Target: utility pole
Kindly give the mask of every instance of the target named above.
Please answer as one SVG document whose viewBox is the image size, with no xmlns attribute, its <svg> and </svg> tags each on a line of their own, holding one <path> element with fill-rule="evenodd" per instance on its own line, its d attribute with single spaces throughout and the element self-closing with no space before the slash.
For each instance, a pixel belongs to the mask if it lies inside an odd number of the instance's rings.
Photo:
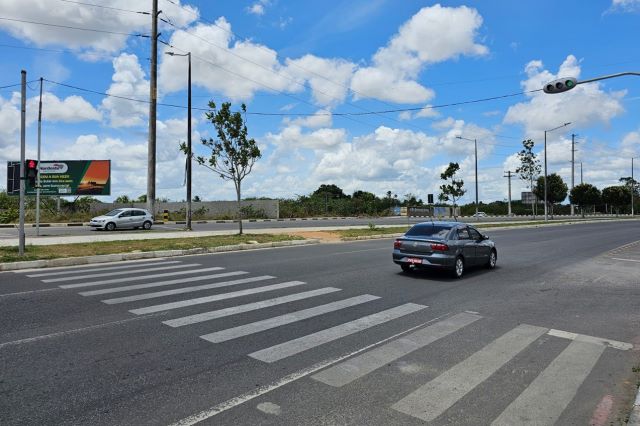
<svg viewBox="0 0 640 426">
<path fill-rule="evenodd" d="M 26 71 L 22 69 L 21 74 L 21 117 L 20 140 L 21 145 L 20 150 L 21 155 L 20 162 L 20 184 L 19 207 L 19 255 L 24 257 L 25 245 L 25 191 L 26 167 L 25 168 L 26 133 Z"/>
<path fill-rule="evenodd" d="M 149 121 L 148 152 L 147 187 L 147 210 L 153 215 L 155 215 L 155 210 L 156 186 L 156 138 L 157 86 L 157 66 L 158 16 L 158 0 L 152 0 L 151 31 L 150 84 L 150 98 Z"/>
<path fill-rule="evenodd" d="M 548 221 L 548 196 L 547 173 L 547 133 L 562 128 L 572 123 L 568 122 L 549 130 L 544 130 L 544 178 L 543 176 L 544 184 L 544 218 L 545 222 Z"/>
<path fill-rule="evenodd" d="M 580 183 L 583 184 L 583 164 L 584 163 L 580 162 Z"/>
<path fill-rule="evenodd" d="M 477 138 L 471 139 L 460 136 L 456 136 L 457 139 L 465 140 L 474 142 L 475 165 L 475 215 L 476 219 L 479 219 L 478 214 L 479 205 L 478 196 L 478 166 L 477 143 Z M 455 210 L 455 205 L 454 208 Z"/>
<path fill-rule="evenodd" d="M 573 191 L 574 187 L 574 177 L 575 155 L 575 134 L 572 134 L 572 139 L 571 160 L 571 191 Z M 571 215 L 573 216 L 575 213 L 574 209 L 574 205 L 575 204 L 571 203 Z"/>
<path fill-rule="evenodd" d="M 632 157 L 631 160 L 631 215 L 633 218 L 634 214 L 634 195 L 636 184 L 635 186 L 634 175 L 634 158 L 636 157 Z"/>
<path fill-rule="evenodd" d="M 504 176 L 504 177 L 508 178 L 508 215 L 510 216 L 512 215 L 511 198 L 511 184 L 512 174 L 513 172 L 509 170 L 509 171 L 504 172 L 508 175 Z"/>
<path fill-rule="evenodd" d="M 39 236 L 40 234 L 40 172 L 41 150 L 41 138 L 42 116 L 42 101 L 43 83 L 43 79 L 41 76 L 40 81 L 39 106 L 38 121 L 38 137 L 37 160 L 37 170 L 36 193 L 36 235 Z"/>
</svg>

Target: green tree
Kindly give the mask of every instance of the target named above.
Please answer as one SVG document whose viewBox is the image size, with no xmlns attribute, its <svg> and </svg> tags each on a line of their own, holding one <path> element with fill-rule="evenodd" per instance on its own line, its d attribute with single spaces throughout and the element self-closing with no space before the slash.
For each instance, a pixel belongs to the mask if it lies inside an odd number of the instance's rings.
<svg viewBox="0 0 640 426">
<path fill-rule="evenodd" d="M 194 202 L 200 202 L 203 200 L 197 195 L 195 195 L 192 200 Z"/>
<path fill-rule="evenodd" d="M 520 166 L 516 168 L 516 173 L 519 174 L 521 180 L 523 180 L 529 184 L 529 188 L 533 191 L 533 183 L 540 174 L 541 170 L 540 162 L 536 155 L 533 151 L 534 143 L 532 140 L 528 139 L 522 142 L 524 148 L 517 154 L 520 161 Z M 535 200 L 532 199 L 532 213 L 535 217 Z"/>
<path fill-rule="evenodd" d="M 630 204 L 631 198 L 631 193 L 629 188 L 625 186 L 612 186 L 602 189 L 602 201 L 612 206 L 616 210 L 616 214 L 619 214 L 621 208 L 623 208 Z"/>
<path fill-rule="evenodd" d="M 456 174 L 460 168 L 459 164 L 457 163 L 450 162 L 447 168 L 440 176 L 445 182 L 440 188 L 441 192 L 437 198 L 442 202 L 446 202 L 451 201 L 453 205 L 453 211 L 454 217 L 457 217 L 456 212 L 456 203 L 467 191 L 463 189 L 464 183 L 462 179 L 456 179 Z"/>
<path fill-rule="evenodd" d="M 587 183 L 583 183 L 575 186 L 570 193 L 570 200 L 572 204 L 576 204 L 580 207 L 583 219 L 585 215 L 584 212 L 586 206 L 593 206 L 599 203 L 601 199 L 601 193 L 596 187 L 592 185 Z"/>
<path fill-rule="evenodd" d="M 321 196 L 323 197 L 327 196 L 331 198 L 341 199 L 344 198 L 348 198 L 341 188 L 334 184 L 321 184 L 318 189 L 311 194 L 311 196 Z"/>
<path fill-rule="evenodd" d="M 116 198 L 114 202 L 117 203 L 127 204 L 132 202 L 132 200 L 126 195 L 121 195 Z"/>
<path fill-rule="evenodd" d="M 199 156 L 195 157 L 196 162 L 217 174 L 224 180 L 230 180 L 234 183 L 237 199 L 237 209 L 239 229 L 239 234 L 243 234 L 241 200 L 241 185 L 244 178 L 251 172 L 256 160 L 262 156 L 255 139 L 248 138 L 248 130 L 241 114 L 246 112 L 246 104 L 241 105 L 242 112 L 231 112 L 231 103 L 227 102 L 223 103 L 218 111 L 214 102 L 209 101 L 210 112 L 205 113 L 206 119 L 212 123 L 216 131 L 216 138 L 202 139 L 201 141 L 204 147 L 208 148 L 211 152 L 209 157 Z M 184 153 L 188 154 L 188 146 L 182 141 L 180 148 Z"/>
<path fill-rule="evenodd" d="M 146 194 L 142 194 L 137 198 L 136 202 L 141 203 L 146 203 L 147 199 L 147 195 Z"/>
<path fill-rule="evenodd" d="M 623 177 L 618 180 L 622 183 L 622 184 L 630 190 L 633 188 L 634 192 L 634 196 L 638 197 L 639 195 L 640 197 L 640 184 L 637 180 L 633 179 L 630 177 Z"/>
<path fill-rule="evenodd" d="M 567 196 L 568 190 L 567 186 L 559 175 L 555 173 L 547 176 L 547 182 L 548 186 L 547 195 L 547 203 L 550 209 L 552 218 L 553 216 L 553 206 L 558 203 L 562 202 Z M 538 199 L 544 200 L 544 176 L 539 176 L 536 185 L 534 188 L 534 193 Z"/>
</svg>

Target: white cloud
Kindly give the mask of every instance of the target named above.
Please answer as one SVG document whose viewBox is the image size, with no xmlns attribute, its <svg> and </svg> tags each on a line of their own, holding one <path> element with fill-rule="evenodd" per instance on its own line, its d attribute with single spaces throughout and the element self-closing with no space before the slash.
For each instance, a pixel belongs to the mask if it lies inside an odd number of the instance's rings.
<svg viewBox="0 0 640 426">
<path fill-rule="evenodd" d="M 18 133 L 20 129 L 20 109 L 15 103 L 10 100 L 6 100 L 0 96 L 0 148 L 12 146 L 19 146 Z M 19 99 L 19 94 L 14 92 L 14 98 Z"/>
<path fill-rule="evenodd" d="M 264 8 L 270 4 L 270 0 L 259 0 L 247 7 L 246 11 L 251 14 L 255 15 L 260 16 L 264 15 L 266 11 Z"/>
<path fill-rule="evenodd" d="M 73 95 L 66 98 L 62 99 L 51 93 L 43 93 L 42 104 L 43 102 L 43 111 L 42 116 L 43 121 L 52 122 L 58 122 L 75 123 L 85 121 L 100 121 L 102 117 L 101 113 L 94 108 L 90 103 L 80 96 Z M 27 103 L 27 110 L 35 121 L 37 116 L 39 97 L 31 97 Z"/>
<path fill-rule="evenodd" d="M 125 48 L 128 37 L 117 33 L 138 33 L 149 34 L 149 16 L 137 13 L 131 13 L 71 3 L 56 2 L 55 7 L 49 1 L 35 0 L 2 0 L 3 16 L 18 17 L 22 20 L 65 26 L 103 30 L 108 32 L 85 31 L 19 22 L 1 21 L 0 26 L 14 37 L 32 42 L 39 46 L 57 45 L 76 50 L 88 49 L 95 52 L 113 53 Z M 163 4 L 162 8 L 170 14 L 172 22 L 178 26 L 183 26 L 197 19 L 197 9 L 191 6 L 177 7 L 170 4 Z M 132 2 L 128 0 L 111 0 L 108 6 L 121 9 L 149 11 L 150 3 Z"/>
<path fill-rule="evenodd" d="M 624 110 L 620 101 L 624 96 L 626 92 L 604 92 L 598 82 L 580 85 L 565 93 L 550 95 L 540 91 L 528 95 L 530 99 L 526 102 L 519 103 L 510 107 L 505 115 L 504 122 L 510 124 L 523 124 L 527 135 L 538 138 L 545 129 L 549 129 L 567 122 L 571 122 L 573 127 L 585 127 L 597 124 L 608 124 L 611 119 L 621 114 Z M 539 89 L 548 81 L 561 77 L 580 77 L 580 66 L 575 56 L 569 55 L 561 65 L 556 75 L 544 69 L 541 61 L 531 61 L 525 68 L 528 79 L 522 82 L 523 89 L 527 91 Z"/>
<path fill-rule="evenodd" d="M 303 148 L 319 151 L 331 149 L 346 141 L 346 131 L 343 129 L 321 128 L 312 132 L 305 133 L 299 125 L 290 125 L 277 134 L 268 133 L 264 140 L 277 146 L 279 150 L 295 150 Z"/>
<path fill-rule="evenodd" d="M 355 68 L 355 64 L 349 62 L 341 59 L 330 59 L 320 58 L 309 54 L 297 59 L 287 59 L 286 61 L 288 74 L 304 81 L 306 80 L 311 88 L 314 101 L 318 104 L 324 106 L 334 106 L 344 101 L 347 95 L 349 84 Z"/>
<path fill-rule="evenodd" d="M 634 12 L 640 10 L 640 0 L 613 0 L 610 7 L 610 11 Z"/>
<path fill-rule="evenodd" d="M 464 6 L 455 8 L 443 7 L 438 4 L 430 7 L 424 7 L 399 28 L 398 32 L 385 47 L 379 49 L 373 57 L 373 66 L 359 69 L 352 78 L 352 88 L 356 93 L 356 98 L 373 98 L 400 103 L 413 103 L 426 102 L 433 98 L 434 92 L 414 81 L 425 65 L 457 58 L 462 55 L 479 56 L 489 53 L 487 47 L 475 42 L 478 30 L 482 24 L 482 18 L 475 9 Z"/>
<path fill-rule="evenodd" d="M 114 73 L 112 77 L 112 83 L 107 91 L 107 94 L 143 100 L 148 100 L 149 94 L 149 82 L 145 79 L 145 75 L 136 55 L 123 53 L 113 61 Z M 109 119 L 110 125 L 114 127 L 127 127 L 136 126 L 144 124 L 147 120 L 149 108 L 148 104 L 144 102 L 136 102 L 125 99 L 120 99 L 113 97 L 106 97 L 102 102 L 102 107 Z"/>
<path fill-rule="evenodd" d="M 284 123 L 297 126 L 311 128 L 330 127 L 332 124 L 332 114 L 326 110 L 319 110 L 313 115 L 293 119 L 285 118 Z"/>
</svg>

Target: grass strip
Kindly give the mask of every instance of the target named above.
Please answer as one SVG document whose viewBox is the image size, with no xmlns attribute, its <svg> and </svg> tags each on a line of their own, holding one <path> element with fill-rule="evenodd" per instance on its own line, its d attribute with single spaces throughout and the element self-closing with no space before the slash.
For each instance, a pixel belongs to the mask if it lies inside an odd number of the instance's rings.
<svg viewBox="0 0 640 426">
<path fill-rule="evenodd" d="M 281 234 L 246 234 L 242 235 L 230 235 L 182 238 L 175 238 L 144 240 L 131 240 L 67 244 L 40 246 L 28 244 L 25 248 L 25 255 L 21 257 L 18 254 L 18 247 L 0 247 L 0 263 L 22 261 L 60 258 L 97 255 L 164 250 L 179 250 L 199 248 L 212 248 L 222 246 L 243 244 L 276 242 L 294 240 L 303 240 L 303 237 Z"/>
</svg>

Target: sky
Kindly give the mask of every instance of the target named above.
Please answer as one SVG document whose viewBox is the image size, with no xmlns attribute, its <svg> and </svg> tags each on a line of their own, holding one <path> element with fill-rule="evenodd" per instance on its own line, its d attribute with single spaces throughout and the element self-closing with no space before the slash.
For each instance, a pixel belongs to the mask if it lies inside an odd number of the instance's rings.
<svg viewBox="0 0 640 426">
<path fill-rule="evenodd" d="M 204 115 L 208 102 L 231 102 L 235 111 L 245 102 L 249 135 L 256 140 L 263 155 L 243 182 L 243 197 L 287 198 L 310 194 L 322 184 L 337 184 L 348 194 L 360 189 L 383 197 L 389 191 L 401 198 L 410 193 L 426 201 L 428 193 L 439 194 L 440 174 L 451 161 L 459 163 L 467 192 L 461 203 L 475 200 L 474 142 L 457 137 L 477 140 L 479 199 L 485 202 L 508 199 L 506 171 L 515 171 L 523 139 L 533 139 L 535 152 L 542 158 L 545 130 L 572 123 L 547 134 L 547 173 L 558 173 L 571 185 L 571 138 L 575 135 L 575 183 L 580 183 L 580 163 L 583 181 L 601 188 L 617 184 L 620 177 L 631 175 L 631 158 L 640 156 L 640 78 L 629 76 L 580 85 L 565 93 L 552 95 L 539 91 L 547 81 L 562 77 L 589 79 L 626 71 L 640 72 L 640 0 L 431 1 L 405 0 L 261 0 L 222 2 L 200 0 L 159 0 L 159 36 L 156 196 L 178 201 L 184 199 L 184 155 L 177 149 L 187 134 L 187 59 L 164 54 L 192 52 L 193 124 L 194 151 L 199 155 L 208 155 L 200 140 L 216 134 Z M 112 193 L 104 202 L 124 194 L 134 198 L 146 193 L 150 50 L 151 0 L 0 0 L 0 176 L 6 176 L 6 161 L 20 160 L 20 70 L 27 70 L 27 157 L 36 157 L 39 80 L 43 78 L 42 160 L 111 159 Z M 205 200 L 234 200 L 234 186 L 205 168 L 194 165 L 193 194 Z M 528 185 L 516 176 L 512 181 L 512 198 L 517 200 Z"/>
</svg>

